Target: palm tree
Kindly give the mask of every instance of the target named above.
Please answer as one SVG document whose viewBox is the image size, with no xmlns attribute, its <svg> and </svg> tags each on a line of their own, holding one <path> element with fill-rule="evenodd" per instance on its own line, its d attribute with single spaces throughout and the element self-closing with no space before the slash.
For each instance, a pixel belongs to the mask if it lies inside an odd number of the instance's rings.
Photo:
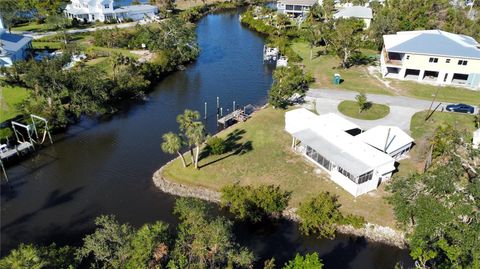
<svg viewBox="0 0 480 269">
<path fill-rule="evenodd" d="M 204 141 L 206 136 L 205 131 L 204 125 L 200 122 L 194 122 L 193 126 L 191 127 L 189 132 L 188 133 L 189 140 L 193 142 L 196 147 L 196 151 L 194 163 L 195 165 L 195 169 L 198 169 L 198 162 L 200 150 L 200 148 Z"/>
<path fill-rule="evenodd" d="M 163 142 L 161 145 L 162 151 L 166 153 L 173 154 L 177 153 L 180 157 L 182 161 L 184 167 L 186 167 L 187 166 L 183 155 L 180 151 L 182 145 L 182 141 L 180 136 L 174 133 L 170 132 L 168 133 L 167 133 L 162 136 L 163 140 Z"/>
<path fill-rule="evenodd" d="M 180 131 L 182 132 L 188 143 L 190 154 L 192 159 L 192 163 L 195 163 L 194 157 L 193 150 L 194 141 L 191 140 L 189 135 L 187 134 L 191 132 L 191 129 L 196 121 L 200 119 L 200 112 L 187 109 L 186 109 L 183 114 L 178 115 L 176 120 L 178 121 Z"/>
</svg>

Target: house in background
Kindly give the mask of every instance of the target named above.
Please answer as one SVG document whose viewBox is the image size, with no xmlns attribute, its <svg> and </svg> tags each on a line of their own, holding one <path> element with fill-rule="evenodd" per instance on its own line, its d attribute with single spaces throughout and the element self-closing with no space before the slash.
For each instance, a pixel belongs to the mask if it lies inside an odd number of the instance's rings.
<svg viewBox="0 0 480 269">
<path fill-rule="evenodd" d="M 311 8 L 318 3 L 318 0 L 279 0 L 277 3 L 277 9 L 279 13 L 281 13 L 295 17 L 304 16 L 306 16 Z"/>
<path fill-rule="evenodd" d="M 438 30 L 426 30 L 422 31 L 417 31 L 399 32 L 395 34 L 383 36 L 384 45 L 381 55 L 381 70 L 383 77 L 404 80 L 414 80 L 419 82 L 448 85 L 452 85 L 468 87 L 474 89 L 480 89 L 480 45 L 476 40 L 469 36 L 455 34 Z"/>
<path fill-rule="evenodd" d="M 338 10 L 333 16 L 334 19 L 345 18 L 355 18 L 360 19 L 364 21 L 365 25 L 364 29 L 365 29 L 369 28 L 373 17 L 372 9 L 368 7 L 358 6 L 346 6 L 348 7 L 343 7 L 338 9 Z"/>
<path fill-rule="evenodd" d="M 114 0 L 72 0 L 71 4 L 67 5 L 64 11 L 65 15 L 69 18 L 83 20 L 89 22 L 99 21 L 101 22 L 114 20 L 117 21 L 122 21 L 128 19 L 136 21 L 144 19 L 150 19 L 155 17 L 158 12 L 158 8 L 156 6 L 143 4 L 139 5 L 118 6 Z"/>
<path fill-rule="evenodd" d="M 285 129 L 292 137 L 292 148 L 326 172 L 330 175 L 330 179 L 355 197 L 376 189 L 380 183 L 390 179 L 395 168 L 396 157 L 402 156 L 411 148 L 413 140 L 406 135 L 410 139 L 399 139 L 396 135 L 404 135 L 403 131 L 390 127 L 373 128 L 371 132 L 362 137 L 353 135 L 359 127 L 341 116 L 331 113 L 319 116 L 303 108 L 285 112 Z M 391 129 L 390 133 L 382 133 L 389 128 Z M 384 142 L 377 145 L 376 140 Z M 384 145 L 387 140 L 387 146 Z"/>
<path fill-rule="evenodd" d="M 8 33 L 4 27 L 2 18 L 0 16 L 0 67 L 8 67 L 12 66 L 14 62 L 26 59 L 28 55 L 28 51 L 32 46 L 32 38 L 26 36 Z"/>
</svg>

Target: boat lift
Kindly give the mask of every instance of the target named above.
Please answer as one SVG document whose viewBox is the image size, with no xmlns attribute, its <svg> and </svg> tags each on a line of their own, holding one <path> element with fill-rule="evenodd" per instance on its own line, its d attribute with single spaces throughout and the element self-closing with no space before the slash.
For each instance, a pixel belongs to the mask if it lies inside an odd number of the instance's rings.
<svg viewBox="0 0 480 269">
<path fill-rule="evenodd" d="M 8 148 L 7 145 L 1 145 L 0 150 L 0 167 L 6 180 L 8 181 L 8 177 L 4 166 L 3 161 L 11 157 L 16 155 L 18 156 L 22 153 L 31 149 L 35 150 L 35 144 L 42 145 L 45 141 L 48 135 L 50 143 L 53 144 L 53 141 L 49 129 L 48 124 L 48 120 L 42 117 L 32 114 L 31 113 L 30 118 L 32 123 L 27 125 L 27 124 L 20 123 L 15 121 L 11 121 L 12 129 L 15 135 L 17 142 L 14 148 Z M 26 137 L 18 130 L 25 129 L 27 137 Z M 43 130 L 43 135 L 39 136 L 39 130 Z"/>
</svg>

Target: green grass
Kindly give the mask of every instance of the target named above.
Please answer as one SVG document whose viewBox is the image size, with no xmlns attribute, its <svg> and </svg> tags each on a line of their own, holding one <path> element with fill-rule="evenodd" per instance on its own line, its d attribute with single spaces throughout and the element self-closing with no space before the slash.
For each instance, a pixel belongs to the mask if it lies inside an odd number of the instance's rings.
<svg viewBox="0 0 480 269">
<path fill-rule="evenodd" d="M 293 50 L 302 57 L 302 64 L 306 71 L 310 72 L 314 77 L 315 81 L 311 86 L 317 88 L 342 89 L 370 93 L 392 95 L 400 95 L 423 99 L 431 100 L 433 95 L 439 90 L 437 100 L 446 102 L 459 103 L 466 103 L 476 105 L 480 105 L 480 96 L 479 92 L 459 87 L 450 87 L 452 86 L 441 87 L 409 81 L 394 80 L 392 79 L 385 80 L 374 77 L 374 75 L 368 73 L 367 67 L 363 66 L 354 66 L 346 70 L 339 67 L 340 63 L 340 59 L 336 56 L 320 54 L 324 48 L 318 47 L 313 49 L 314 58 L 310 61 L 310 48 L 308 44 L 303 42 L 295 42 L 292 46 Z M 332 78 L 335 73 L 339 73 L 344 81 L 339 85 L 333 85 Z M 361 51 L 368 55 L 374 55 L 379 53 L 371 50 Z M 379 80 L 390 83 L 391 88 L 389 88 Z"/>
<path fill-rule="evenodd" d="M 386 105 L 373 103 L 369 109 L 361 112 L 360 113 L 358 104 L 354 101 L 347 100 L 341 102 L 338 106 L 338 110 L 343 114 L 350 117 L 358 119 L 367 120 L 375 120 L 383 118 L 390 113 L 390 108 Z"/>
<path fill-rule="evenodd" d="M 415 145 L 410 154 L 410 158 L 400 161 L 399 171 L 394 175 L 397 177 L 407 176 L 414 171 L 422 171 L 426 157 L 430 149 L 430 140 L 438 126 L 448 124 L 462 133 L 466 141 L 471 141 L 472 137 L 472 132 L 475 130 L 474 117 L 475 116 L 471 115 L 447 112 L 435 112 L 426 122 L 427 111 L 422 111 L 413 115 L 410 127 L 411 135 L 415 140 Z"/>
<path fill-rule="evenodd" d="M 377 191 L 355 198 L 340 187 L 328 179 L 328 175 L 324 173 L 318 174 L 314 171 L 318 168 L 290 149 L 291 138 L 284 130 L 284 111 L 268 108 L 258 112 L 246 122 L 237 124 L 218 135 L 222 137 L 227 137 L 233 133 L 240 133 L 240 139 L 235 143 L 245 145 L 251 142 L 251 150 L 240 154 L 227 153 L 220 156 L 209 156 L 200 160 L 201 170 L 195 170 L 191 165 L 185 169 L 182 165 L 181 161 L 177 159 L 165 167 L 164 176 L 169 180 L 188 185 L 200 186 L 216 190 L 220 190 L 222 186 L 238 182 L 243 185 L 250 185 L 271 184 L 278 185 L 285 190 L 292 191 L 292 197 L 289 207 L 296 207 L 304 200 L 322 191 L 327 191 L 337 196 L 342 205 L 341 209 L 343 213 L 363 216 L 369 222 L 394 227 L 395 223 L 392 209 L 383 198 L 386 194 L 382 185 Z M 186 154 L 186 160 L 190 161 L 190 155 Z"/>
<path fill-rule="evenodd" d="M 21 87 L 13 86 L 2 86 L 0 89 L 0 123 L 6 120 L 14 117 L 19 114 L 18 106 L 28 95 L 27 89 Z"/>
<path fill-rule="evenodd" d="M 415 82 L 411 81 L 405 81 L 391 80 L 392 84 L 391 85 L 402 90 L 402 95 L 410 96 L 422 99 L 432 100 L 433 96 L 438 92 L 436 100 L 440 101 L 456 103 L 466 103 L 476 105 L 480 105 L 480 92 L 467 89 L 459 87 L 445 86 L 440 86 L 428 85 Z"/>
<path fill-rule="evenodd" d="M 388 89 L 380 82 L 369 75 L 365 66 L 355 66 L 346 70 L 340 67 L 340 61 L 336 56 L 326 55 L 321 55 L 317 56 L 317 54 L 322 52 L 323 49 L 318 47 L 313 49 L 314 58 L 310 61 L 310 46 L 306 43 L 297 42 L 292 44 L 292 49 L 303 58 L 301 64 L 305 66 L 306 71 L 314 75 L 315 81 L 311 87 L 321 88 L 339 89 L 379 94 L 392 95 L 392 92 Z M 332 80 L 334 73 L 339 73 L 344 81 L 339 85 L 333 85 Z"/>
<path fill-rule="evenodd" d="M 32 43 L 32 47 L 35 49 L 63 49 L 61 48 L 65 45 L 61 42 L 51 41 L 47 42 L 43 42 L 33 41 Z"/>
<path fill-rule="evenodd" d="M 433 135 L 436 128 L 441 125 L 448 124 L 459 131 L 464 134 L 467 140 L 472 138 L 472 132 L 475 130 L 474 117 L 473 115 L 464 114 L 448 112 L 435 112 L 426 122 L 425 119 L 427 115 L 426 110 L 415 114 L 412 118 L 410 128 L 413 139 L 421 139 L 426 137 L 430 137 Z"/>
<path fill-rule="evenodd" d="M 25 23 L 12 27 L 12 31 L 28 31 L 43 32 L 50 31 L 50 26 L 46 23 L 39 24 L 36 22 L 28 22 L 30 23 Z"/>
</svg>

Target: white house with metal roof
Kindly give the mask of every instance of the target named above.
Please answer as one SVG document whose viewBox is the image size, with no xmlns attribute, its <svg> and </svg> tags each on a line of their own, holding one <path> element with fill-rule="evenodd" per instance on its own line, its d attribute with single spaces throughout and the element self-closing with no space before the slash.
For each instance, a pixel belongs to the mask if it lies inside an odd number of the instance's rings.
<svg viewBox="0 0 480 269">
<path fill-rule="evenodd" d="M 354 137 L 355 138 L 389 155 L 398 161 L 405 157 L 410 150 L 413 146 L 414 140 L 407 134 L 397 126 L 389 126 L 379 125 L 368 130 Z"/>
<path fill-rule="evenodd" d="M 339 8 L 338 10 L 333 16 L 334 19 L 345 18 L 355 18 L 363 20 L 365 25 L 364 29 L 366 29 L 370 27 L 371 21 L 373 18 L 372 8 L 361 6 L 347 6 L 345 7 Z"/>
<path fill-rule="evenodd" d="M 32 46 L 32 38 L 26 36 L 8 33 L 4 27 L 2 18 L 0 16 L 0 67 L 8 67 L 12 66 L 14 62 L 18 61 L 23 60 L 28 56 L 28 51 Z"/>
<path fill-rule="evenodd" d="M 71 3 L 66 6 L 64 12 L 67 17 L 72 19 L 74 18 L 90 22 L 97 21 L 101 21 L 101 22 L 113 20 L 120 21 L 127 19 L 131 19 L 135 21 L 146 19 L 154 18 L 158 12 L 158 8 L 156 6 L 143 4 L 139 5 L 134 5 L 122 6 L 118 5 L 116 1 L 112 0 L 72 0 Z"/>
<path fill-rule="evenodd" d="M 318 0 L 281 0 L 277 1 L 277 11 L 284 14 L 289 15 L 296 17 L 300 16 L 304 16 L 309 12 L 310 8 L 318 3 Z"/>
<path fill-rule="evenodd" d="M 383 77 L 405 80 L 414 80 L 420 82 L 448 85 L 455 85 L 462 86 L 474 89 L 480 89 L 480 44 L 473 38 L 469 36 L 455 34 L 439 30 L 427 30 L 423 31 L 417 31 L 399 32 L 395 34 L 383 36 L 384 46 L 381 55 L 381 70 Z"/>
<path fill-rule="evenodd" d="M 286 112 L 285 117 L 285 130 L 292 135 L 292 148 L 297 152 L 301 153 L 307 159 L 325 171 L 330 175 L 330 179 L 343 188 L 355 197 L 376 189 L 380 183 L 390 179 L 392 174 L 395 169 L 395 159 L 388 154 L 371 146 L 347 132 L 353 129 L 360 129 L 357 125 L 336 114 L 331 113 L 319 116 L 303 108 L 298 109 Z"/>
</svg>

